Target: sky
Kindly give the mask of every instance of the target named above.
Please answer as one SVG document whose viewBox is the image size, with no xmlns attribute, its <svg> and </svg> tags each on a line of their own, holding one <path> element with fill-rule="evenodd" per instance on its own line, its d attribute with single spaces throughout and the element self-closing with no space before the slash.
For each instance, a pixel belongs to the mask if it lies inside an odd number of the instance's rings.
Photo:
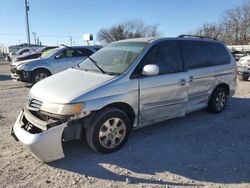
<svg viewBox="0 0 250 188">
<path fill-rule="evenodd" d="M 109 27 L 115 24 L 132 19 L 139 19 L 148 24 L 158 24 L 158 28 L 162 35 L 168 37 L 172 37 L 195 30 L 204 23 L 215 23 L 221 20 L 221 17 L 224 11 L 242 3 L 242 0 L 29 0 L 30 9 L 29 14 L 31 37 L 31 42 L 34 43 L 34 37 L 32 33 L 33 31 L 44 45 L 70 44 L 70 35 L 75 45 L 81 45 L 85 44 L 83 40 L 83 34 L 90 33 L 94 35 L 96 41 L 96 34 L 100 29 Z M 0 44 L 11 45 L 27 42 L 25 22 L 25 9 L 24 0 L 0 0 Z"/>
</svg>

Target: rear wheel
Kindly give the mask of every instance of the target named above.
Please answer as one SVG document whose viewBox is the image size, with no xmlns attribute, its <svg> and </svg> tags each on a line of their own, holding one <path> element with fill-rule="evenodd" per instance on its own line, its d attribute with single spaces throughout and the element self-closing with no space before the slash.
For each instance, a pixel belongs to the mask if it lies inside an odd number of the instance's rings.
<svg viewBox="0 0 250 188">
<path fill-rule="evenodd" d="M 106 108 L 96 114 L 96 115 L 92 122 L 86 129 L 86 138 L 89 145 L 92 149 L 98 152 L 103 153 L 108 153 L 113 152 L 117 150 L 122 147 L 123 144 L 127 141 L 129 134 L 131 130 L 131 122 L 127 114 L 124 112 L 118 109 L 114 108 Z"/>
<path fill-rule="evenodd" d="M 226 89 L 223 87 L 217 87 L 213 92 L 210 98 L 208 106 L 208 110 L 212 113 L 219 113 L 223 111 L 226 105 L 228 97 L 228 93 Z"/>
<path fill-rule="evenodd" d="M 249 78 L 249 76 L 247 75 L 242 74 L 244 75 L 238 75 L 238 79 L 241 81 L 247 81 Z"/>
<path fill-rule="evenodd" d="M 33 72 L 31 76 L 31 82 L 34 84 L 46 78 L 51 75 L 49 72 L 50 71 L 42 70 L 37 70 Z"/>
</svg>

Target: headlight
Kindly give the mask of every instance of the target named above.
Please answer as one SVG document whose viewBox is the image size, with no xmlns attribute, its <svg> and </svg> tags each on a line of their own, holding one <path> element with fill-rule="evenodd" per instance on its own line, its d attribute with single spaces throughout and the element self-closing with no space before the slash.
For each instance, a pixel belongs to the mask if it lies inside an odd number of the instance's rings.
<svg viewBox="0 0 250 188">
<path fill-rule="evenodd" d="M 246 61 L 244 60 L 239 60 L 238 65 L 243 67 L 246 66 Z"/>
<path fill-rule="evenodd" d="M 17 70 L 22 70 L 26 67 L 24 66 L 26 65 L 22 64 L 17 66 Z"/>
<path fill-rule="evenodd" d="M 69 115 L 73 115 L 81 113 L 84 107 L 84 103 L 68 104 L 60 104 L 48 103 L 44 102 L 41 107 L 40 110 L 46 112 L 59 115 L 65 115 L 65 116 Z"/>
</svg>

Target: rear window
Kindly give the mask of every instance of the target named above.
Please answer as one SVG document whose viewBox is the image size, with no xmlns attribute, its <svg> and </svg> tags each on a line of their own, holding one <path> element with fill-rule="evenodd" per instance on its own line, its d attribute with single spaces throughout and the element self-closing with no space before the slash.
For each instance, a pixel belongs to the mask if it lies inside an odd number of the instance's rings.
<svg viewBox="0 0 250 188">
<path fill-rule="evenodd" d="M 217 65 L 221 65 L 223 64 L 230 63 L 230 57 L 227 51 L 224 46 L 220 43 L 215 42 L 197 41 L 185 40 L 187 41 L 180 41 L 180 43 L 182 50 L 184 62 L 185 66 L 189 69 L 199 68 Z"/>
<path fill-rule="evenodd" d="M 230 61 L 231 59 L 229 54 L 225 47 L 220 43 L 214 43 L 210 42 L 212 43 L 208 43 L 208 46 L 211 52 L 211 54 L 213 58 L 213 64 L 216 65 L 220 65 L 230 63 Z"/>
</svg>

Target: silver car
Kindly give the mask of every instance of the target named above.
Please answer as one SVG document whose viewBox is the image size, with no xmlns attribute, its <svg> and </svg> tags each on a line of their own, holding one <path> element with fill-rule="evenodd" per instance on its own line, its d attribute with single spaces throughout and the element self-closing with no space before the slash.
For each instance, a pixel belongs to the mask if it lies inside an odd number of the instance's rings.
<svg viewBox="0 0 250 188">
<path fill-rule="evenodd" d="M 41 80 L 49 76 L 75 66 L 84 60 L 87 56 L 91 55 L 98 50 L 95 46 L 71 47 L 65 47 L 63 46 L 58 48 L 52 49 L 45 52 L 39 58 L 21 61 L 11 63 L 11 77 L 16 80 L 31 83 L 36 83 Z"/>
<path fill-rule="evenodd" d="M 162 121 L 183 116 L 189 113 L 206 108 L 212 113 L 219 113 L 223 111 L 229 96 L 234 94 L 236 86 L 236 65 L 233 57 L 224 44 L 216 40 L 201 37 L 187 36 L 182 36 L 175 38 L 148 38 L 124 40 L 112 43 L 103 48 L 84 61 L 77 67 L 67 70 L 43 80 L 32 87 L 28 95 L 26 105 L 19 115 L 12 129 L 12 135 L 28 147 L 35 156 L 45 162 L 56 160 L 64 157 L 62 142 L 86 137 L 89 146 L 94 150 L 101 153 L 108 153 L 118 150 L 126 141 L 132 129 L 136 129 Z"/>
</svg>

